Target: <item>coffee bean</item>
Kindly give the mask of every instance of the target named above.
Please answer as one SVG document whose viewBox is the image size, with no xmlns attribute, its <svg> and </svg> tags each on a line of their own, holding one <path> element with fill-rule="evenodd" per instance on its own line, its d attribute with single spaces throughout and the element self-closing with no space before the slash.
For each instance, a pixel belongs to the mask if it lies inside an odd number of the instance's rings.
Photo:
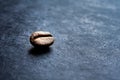
<svg viewBox="0 0 120 80">
<path fill-rule="evenodd" d="M 48 47 L 54 43 L 54 38 L 50 32 L 42 31 L 37 31 L 33 33 L 32 33 L 30 37 L 30 41 L 33 46 L 36 47 Z"/>
</svg>

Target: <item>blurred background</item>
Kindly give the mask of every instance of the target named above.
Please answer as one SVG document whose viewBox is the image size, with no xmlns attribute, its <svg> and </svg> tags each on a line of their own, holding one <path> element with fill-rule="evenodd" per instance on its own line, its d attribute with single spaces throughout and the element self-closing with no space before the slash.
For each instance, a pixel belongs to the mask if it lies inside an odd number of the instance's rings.
<svg viewBox="0 0 120 80">
<path fill-rule="evenodd" d="M 0 0 L 0 80 L 120 80 L 120 22 L 120 0 Z M 33 31 L 40 31 L 38 30 L 48 31 L 52 33 L 55 38 L 55 42 L 50 48 L 46 49 L 36 49 L 31 45 L 29 41 L 29 37 Z"/>
</svg>

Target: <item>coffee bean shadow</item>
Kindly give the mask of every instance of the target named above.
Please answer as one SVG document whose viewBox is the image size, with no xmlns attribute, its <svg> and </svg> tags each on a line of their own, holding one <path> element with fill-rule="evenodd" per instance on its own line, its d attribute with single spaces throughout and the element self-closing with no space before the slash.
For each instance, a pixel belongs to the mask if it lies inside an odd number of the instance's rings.
<svg viewBox="0 0 120 80">
<path fill-rule="evenodd" d="M 36 47 L 34 47 L 29 50 L 29 54 L 35 56 L 41 56 L 50 54 L 52 50 L 50 47 L 41 47 L 43 48 L 39 47 L 40 48 Z"/>
</svg>

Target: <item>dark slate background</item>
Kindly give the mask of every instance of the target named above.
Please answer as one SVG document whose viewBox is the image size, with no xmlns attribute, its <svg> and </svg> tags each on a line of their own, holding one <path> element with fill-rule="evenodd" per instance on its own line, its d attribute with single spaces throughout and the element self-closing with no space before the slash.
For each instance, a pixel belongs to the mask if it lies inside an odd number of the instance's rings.
<svg viewBox="0 0 120 80">
<path fill-rule="evenodd" d="M 120 80 L 120 0 L 0 0 L 0 80 Z M 55 42 L 50 48 L 46 49 L 37 49 L 33 48 L 29 41 L 29 37 L 31 33 L 39 30 L 48 31 L 52 33 L 55 38 Z"/>
</svg>

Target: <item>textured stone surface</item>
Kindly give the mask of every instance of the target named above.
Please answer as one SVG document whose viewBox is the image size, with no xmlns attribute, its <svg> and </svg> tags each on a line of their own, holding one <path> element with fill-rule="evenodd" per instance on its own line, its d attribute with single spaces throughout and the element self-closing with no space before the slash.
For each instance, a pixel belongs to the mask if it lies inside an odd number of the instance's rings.
<svg viewBox="0 0 120 80">
<path fill-rule="evenodd" d="M 0 80 L 120 80 L 120 22 L 120 0 L 0 0 Z M 31 33 L 39 30 L 48 31 L 52 33 L 55 37 L 55 42 L 50 49 L 34 49 L 29 42 L 29 37 Z"/>
</svg>

